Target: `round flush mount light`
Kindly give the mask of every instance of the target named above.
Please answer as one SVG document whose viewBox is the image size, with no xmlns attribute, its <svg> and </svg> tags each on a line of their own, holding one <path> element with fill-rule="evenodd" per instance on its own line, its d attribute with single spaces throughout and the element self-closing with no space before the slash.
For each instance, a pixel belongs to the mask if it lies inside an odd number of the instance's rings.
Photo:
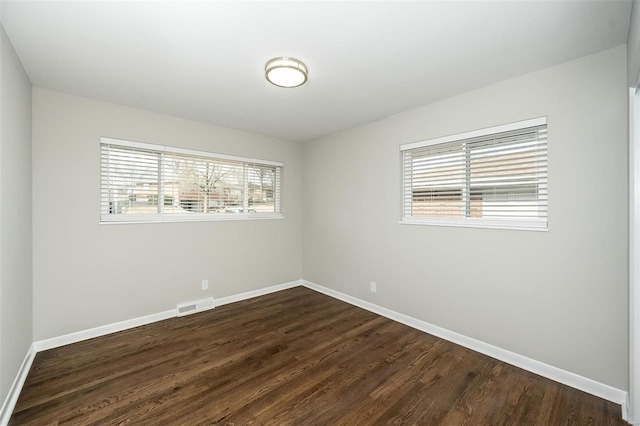
<svg viewBox="0 0 640 426">
<path fill-rule="evenodd" d="M 265 66 L 265 78 L 271 83 L 277 86 L 287 88 L 291 88 L 300 86 L 306 82 L 308 78 L 308 69 L 304 63 L 294 58 L 286 57 L 277 57 L 268 61 Z"/>
</svg>

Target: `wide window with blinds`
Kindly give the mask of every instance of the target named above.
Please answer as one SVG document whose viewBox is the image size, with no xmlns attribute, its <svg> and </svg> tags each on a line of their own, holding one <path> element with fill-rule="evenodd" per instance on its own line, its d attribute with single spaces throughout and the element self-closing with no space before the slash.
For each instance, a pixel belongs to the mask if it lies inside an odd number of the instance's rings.
<svg viewBox="0 0 640 426">
<path fill-rule="evenodd" d="M 281 185 L 283 163 L 252 159 L 107 138 L 101 138 L 100 163 L 101 177 L 100 222 L 145 222 L 267 218 L 282 217 Z"/>
<path fill-rule="evenodd" d="M 548 229 L 547 136 L 547 124 L 546 117 L 534 119 L 430 140 L 401 145 L 403 190 L 402 211 L 402 223 L 435 225 L 544 230 Z"/>
</svg>

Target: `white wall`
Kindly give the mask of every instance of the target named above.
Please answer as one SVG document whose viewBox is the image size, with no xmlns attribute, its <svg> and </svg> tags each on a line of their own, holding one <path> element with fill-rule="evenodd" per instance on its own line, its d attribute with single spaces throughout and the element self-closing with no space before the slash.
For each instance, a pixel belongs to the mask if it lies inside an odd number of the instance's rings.
<svg viewBox="0 0 640 426">
<path fill-rule="evenodd" d="M 3 28 L 0 25 L 1 49 L 1 66 L 0 155 L 0 402 L 4 400 L 23 360 L 32 342 L 32 243 L 31 216 L 32 212 L 31 191 L 31 141 L 32 127 L 31 84 Z"/>
<path fill-rule="evenodd" d="M 305 279 L 624 390 L 628 390 L 627 279 L 627 90 L 626 46 L 622 46 L 448 99 L 305 144 L 303 152 L 304 236 L 303 274 Z M 400 225 L 400 144 L 546 115 L 548 119 L 549 155 L 549 232 L 540 232 Z M 377 294 L 369 293 L 369 281 L 377 281 Z"/>
<path fill-rule="evenodd" d="M 636 0 L 633 0 L 630 21 L 630 26 L 628 35 L 627 46 L 628 74 L 628 83 L 629 87 L 635 87 L 640 73 L 640 1 Z"/>
<path fill-rule="evenodd" d="M 208 296 L 221 297 L 300 279 L 301 272 L 301 145 L 266 137 L 45 90 L 33 88 L 33 205 L 34 341 L 175 308 L 175 304 Z M 285 219 L 271 220 L 179 223 L 99 225 L 99 140 L 101 136 L 111 137 L 284 162 L 283 207 Z M 200 290 L 200 280 L 209 279 L 209 291 Z"/>
</svg>

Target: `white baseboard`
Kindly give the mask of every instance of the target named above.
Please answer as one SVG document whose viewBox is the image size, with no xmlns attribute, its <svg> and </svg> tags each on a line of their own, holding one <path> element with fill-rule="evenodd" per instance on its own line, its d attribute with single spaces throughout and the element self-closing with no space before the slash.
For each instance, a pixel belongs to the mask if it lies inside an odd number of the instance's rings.
<svg viewBox="0 0 640 426">
<path fill-rule="evenodd" d="M 9 391 L 0 411 L 0 425 L 5 426 L 7 425 L 13 412 L 19 396 L 37 352 L 33 343 L 27 352 Z"/>
<path fill-rule="evenodd" d="M 42 351 L 94 338 L 148 324 L 166 319 L 171 318 L 176 316 L 176 309 L 169 310 L 149 315 L 110 324 L 55 337 L 34 342 L 36 352 Z"/>
<path fill-rule="evenodd" d="M 627 392 L 536 360 L 449 330 L 432 324 L 391 310 L 357 298 L 328 288 L 302 279 L 304 286 L 324 294 L 351 304 L 419 330 L 433 335 L 531 372 L 585 392 L 621 405 L 623 420 L 627 419 L 628 396 Z"/>
<path fill-rule="evenodd" d="M 628 423 L 633 426 L 639 426 L 640 422 L 636 421 L 634 421 L 634 419 L 629 418 L 630 411 L 630 401 L 629 394 L 627 391 L 626 396 L 624 401 L 621 405 L 622 409 L 622 414 L 623 420 L 624 420 Z"/>
<path fill-rule="evenodd" d="M 246 292 L 230 296 L 215 299 L 215 305 L 220 306 L 268 294 L 284 290 L 303 285 L 301 280 L 296 280 L 290 282 L 271 286 L 256 290 Z"/>
<path fill-rule="evenodd" d="M 174 317 L 176 316 L 176 310 L 172 309 L 166 311 L 97 327 L 51 338 L 34 342 L 35 351 L 38 352 L 94 338 L 144 325 Z M 290 282 L 271 286 L 230 296 L 215 299 L 215 306 L 219 306 L 275 292 L 291 288 L 302 285 L 302 279 Z"/>
</svg>

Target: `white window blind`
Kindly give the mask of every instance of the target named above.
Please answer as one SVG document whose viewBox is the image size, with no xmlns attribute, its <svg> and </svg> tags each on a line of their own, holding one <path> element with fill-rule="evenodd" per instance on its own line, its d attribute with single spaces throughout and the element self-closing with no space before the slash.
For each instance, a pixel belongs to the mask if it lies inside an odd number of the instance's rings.
<svg viewBox="0 0 640 426">
<path fill-rule="evenodd" d="M 101 138 L 101 222 L 133 222 L 178 221 L 281 217 L 281 197 L 282 163 L 263 160 L 258 160 L 106 138 Z"/>
<path fill-rule="evenodd" d="M 548 195 L 547 172 L 547 130 L 546 117 L 535 119 L 401 146 L 403 177 L 403 223 L 523 229 L 547 229 Z"/>
</svg>

